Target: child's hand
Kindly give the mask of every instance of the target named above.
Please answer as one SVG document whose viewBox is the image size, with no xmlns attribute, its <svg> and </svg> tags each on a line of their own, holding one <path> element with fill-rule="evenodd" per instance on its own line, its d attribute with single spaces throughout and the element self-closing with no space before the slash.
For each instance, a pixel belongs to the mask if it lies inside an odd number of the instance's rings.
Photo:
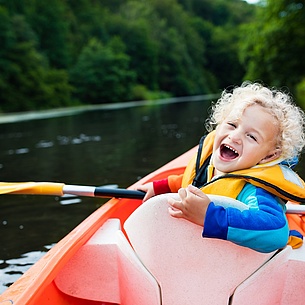
<svg viewBox="0 0 305 305">
<path fill-rule="evenodd" d="M 170 197 L 168 199 L 168 204 L 170 205 L 169 210 L 170 215 L 177 218 L 183 218 L 196 224 L 203 226 L 207 208 L 211 200 L 199 189 L 191 185 L 186 188 L 181 188 L 178 192 L 181 200 L 177 201 Z"/>
<path fill-rule="evenodd" d="M 146 192 L 146 194 L 143 199 L 143 202 L 147 201 L 149 199 L 155 195 L 153 184 L 154 183 L 150 182 L 149 183 L 142 185 L 136 188 L 138 189 L 138 190 Z"/>
</svg>

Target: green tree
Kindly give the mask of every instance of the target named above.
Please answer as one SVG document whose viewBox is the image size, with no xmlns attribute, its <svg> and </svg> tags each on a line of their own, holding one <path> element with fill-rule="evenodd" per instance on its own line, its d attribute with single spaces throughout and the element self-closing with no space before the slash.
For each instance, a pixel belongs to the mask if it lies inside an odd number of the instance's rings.
<svg viewBox="0 0 305 305">
<path fill-rule="evenodd" d="M 177 96 L 203 93 L 208 92 L 209 88 L 204 67 L 204 43 L 196 32 L 196 30 L 192 27 L 191 18 L 175 0 L 166 1 L 154 0 L 146 3 L 135 1 L 130 1 L 120 8 L 120 14 L 121 18 L 120 20 L 121 24 L 117 23 L 117 33 L 121 33 L 123 39 L 126 45 L 128 54 L 131 58 L 131 68 L 137 72 L 138 79 L 138 83 L 147 85 L 148 89 L 165 91 L 173 95 Z"/>
<path fill-rule="evenodd" d="M 57 92 L 61 92 L 60 99 L 60 103 L 64 106 L 69 104 L 71 88 L 68 86 L 67 77 L 63 76 L 68 74 L 64 71 L 50 70 L 44 57 L 38 53 L 35 47 L 37 43 L 35 35 L 23 17 L 18 15 L 10 17 L 7 11 L 0 7 L 0 38 L 2 47 L 0 51 L 0 109 L 3 111 L 22 111 L 36 109 L 44 109 L 53 104 L 58 99 Z M 52 76 L 56 75 L 56 81 L 51 81 Z"/>
<path fill-rule="evenodd" d="M 42 53 L 45 54 L 49 61 L 51 66 L 55 68 L 67 68 L 69 63 L 70 53 L 69 55 L 70 42 L 68 32 L 68 24 L 66 16 L 67 9 L 65 5 L 65 1 L 57 0 L 48 0 L 48 2 L 37 0 L 31 0 L 26 12 L 28 20 L 39 39 L 39 47 Z"/>
<path fill-rule="evenodd" d="M 200 37 L 204 44 L 204 53 L 201 54 L 204 61 L 201 70 L 206 69 L 206 82 L 210 90 L 215 91 L 235 83 L 240 83 L 244 75 L 245 70 L 241 63 L 238 54 L 239 42 L 239 25 L 249 21 L 253 15 L 253 8 L 245 2 L 237 0 L 228 1 L 226 0 L 217 0 L 213 1 L 205 0 L 177 0 L 189 13 L 192 17 L 190 20 L 196 32 Z"/>
<path fill-rule="evenodd" d="M 262 7 L 259 11 L 255 22 L 243 27 L 242 36 L 246 38 L 241 44 L 241 48 L 240 57 L 247 70 L 246 79 L 260 79 L 271 85 L 280 86 L 288 86 L 293 92 L 295 87 L 305 75 L 305 63 L 304 59 L 305 49 L 305 9 L 304 4 L 299 1 L 287 0 L 268 0 L 265 7 Z"/>
<path fill-rule="evenodd" d="M 125 47 L 120 38 L 114 37 L 107 45 L 103 45 L 99 40 L 92 38 L 82 51 L 76 64 L 71 71 L 71 82 L 75 89 L 75 96 L 84 103 L 91 103 L 116 102 L 124 100 L 128 100 L 134 81 L 135 76 L 133 72 L 129 70 L 129 65 L 130 59 L 124 52 Z"/>
<path fill-rule="evenodd" d="M 218 88 L 224 88 L 231 85 L 235 84 L 239 84 L 245 74 L 245 70 L 243 66 L 240 62 L 238 55 L 238 30 L 237 32 L 238 27 L 232 27 L 228 25 L 221 27 L 213 27 L 210 34 L 210 38 L 206 41 L 207 45 L 207 50 L 206 55 L 207 61 L 206 68 L 212 72 L 217 81 Z"/>
<path fill-rule="evenodd" d="M 107 25 L 109 36 L 120 36 L 124 42 L 126 47 L 126 53 L 130 58 L 130 69 L 136 73 L 136 81 L 138 84 L 145 85 L 148 89 L 157 91 L 159 88 L 158 81 L 158 47 L 152 36 L 151 20 L 154 13 L 150 4 L 146 4 L 138 1 L 131 1 L 126 3 L 120 8 L 119 13 L 107 20 Z"/>
<path fill-rule="evenodd" d="M 94 37 L 99 40 L 105 43 L 110 39 L 105 23 L 109 18 L 114 18 L 113 14 L 109 12 L 109 11 L 105 3 L 113 3 L 113 1 L 104 1 L 103 5 L 100 1 L 80 0 L 76 1 L 72 0 L 66 0 L 67 4 L 69 8 L 67 12 L 67 21 L 69 24 L 69 34 L 70 46 L 69 48 L 71 56 L 70 61 L 70 67 L 75 65 L 76 62 L 85 45 L 87 45 L 89 40 Z"/>
<path fill-rule="evenodd" d="M 192 17 L 189 13 L 183 10 L 183 7 L 174 0 L 170 1 L 153 0 L 155 10 L 159 20 L 159 27 L 154 26 L 155 38 L 159 45 L 159 77 L 161 84 L 161 89 L 170 92 L 174 95 L 178 96 L 198 94 L 206 93 L 210 91 L 207 68 L 205 68 L 206 56 L 205 43 L 193 26 Z"/>
</svg>

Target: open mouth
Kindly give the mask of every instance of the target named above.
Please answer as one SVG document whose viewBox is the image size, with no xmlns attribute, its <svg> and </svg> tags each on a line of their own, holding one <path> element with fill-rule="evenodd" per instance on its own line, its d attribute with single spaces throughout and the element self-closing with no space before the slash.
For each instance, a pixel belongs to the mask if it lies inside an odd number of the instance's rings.
<svg viewBox="0 0 305 305">
<path fill-rule="evenodd" d="M 220 154 L 222 158 L 229 160 L 233 160 L 239 156 L 238 152 L 233 148 L 225 144 L 222 144 L 220 147 Z"/>
</svg>

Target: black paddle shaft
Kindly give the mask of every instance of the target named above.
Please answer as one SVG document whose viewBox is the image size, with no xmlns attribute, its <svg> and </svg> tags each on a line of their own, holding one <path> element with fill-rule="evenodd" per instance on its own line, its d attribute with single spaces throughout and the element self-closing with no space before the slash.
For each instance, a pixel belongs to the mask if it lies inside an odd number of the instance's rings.
<svg viewBox="0 0 305 305">
<path fill-rule="evenodd" d="M 116 188 L 110 188 L 96 187 L 94 193 L 95 196 L 98 197 L 106 197 L 113 198 L 111 197 L 119 198 L 138 199 L 143 199 L 146 193 L 142 191 L 136 190 L 132 190 Z"/>
</svg>

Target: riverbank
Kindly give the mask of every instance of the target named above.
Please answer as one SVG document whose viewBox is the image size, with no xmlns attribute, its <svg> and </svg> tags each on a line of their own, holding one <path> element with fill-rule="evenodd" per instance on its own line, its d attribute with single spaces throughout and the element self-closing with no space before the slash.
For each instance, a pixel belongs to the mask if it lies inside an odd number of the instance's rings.
<svg viewBox="0 0 305 305">
<path fill-rule="evenodd" d="M 207 95 L 202 95 L 182 97 L 162 99 L 157 100 L 135 101 L 126 102 L 118 103 L 100 104 L 96 105 L 84 105 L 65 108 L 50 109 L 48 110 L 35 111 L 23 112 L 0 114 L 0 124 L 13 123 L 23 121 L 60 117 L 72 115 L 86 111 L 103 110 L 112 110 L 128 108 L 144 106 L 151 105 L 157 105 L 184 102 L 207 101 L 218 98 L 220 94 L 209 94 Z"/>
</svg>

